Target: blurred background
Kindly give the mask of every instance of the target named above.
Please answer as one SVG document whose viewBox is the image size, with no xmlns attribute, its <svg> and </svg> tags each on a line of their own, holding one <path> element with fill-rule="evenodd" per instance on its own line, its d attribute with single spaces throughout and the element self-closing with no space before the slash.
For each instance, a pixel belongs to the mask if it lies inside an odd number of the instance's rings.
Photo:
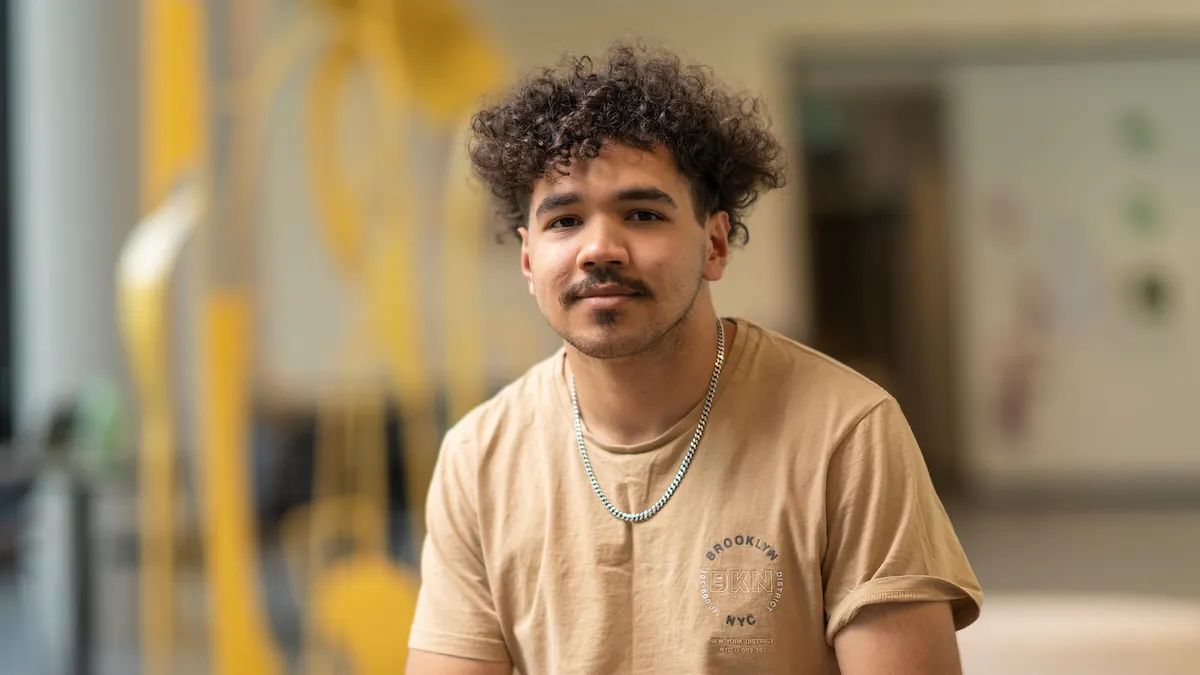
<svg viewBox="0 0 1200 675">
<path fill-rule="evenodd" d="M 423 497 L 441 433 L 455 419 L 558 346 L 523 287 L 515 243 L 495 241 L 501 228 L 466 168 L 462 131 L 471 113 L 528 69 L 556 62 L 563 51 L 597 54 L 612 40 L 636 35 L 711 66 L 728 85 L 762 94 L 792 161 L 789 188 L 763 197 L 749 218 L 751 238 L 715 291 L 719 311 L 755 320 L 835 356 L 887 387 L 903 405 L 987 597 L 980 622 L 959 634 L 967 673 L 1200 673 L 1200 437 L 1191 424 L 1200 396 L 1200 5 L 1189 0 L 823 1 L 666 2 L 505 0 L 9 0 L 1 4 L 0 206 L 0 672 L 16 675 L 171 673 L 400 673 L 416 586 Z"/>
</svg>

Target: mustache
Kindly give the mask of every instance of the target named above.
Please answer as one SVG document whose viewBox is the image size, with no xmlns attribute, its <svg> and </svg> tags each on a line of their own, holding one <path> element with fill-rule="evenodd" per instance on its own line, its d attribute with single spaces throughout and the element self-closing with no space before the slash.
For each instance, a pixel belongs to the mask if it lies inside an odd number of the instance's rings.
<svg viewBox="0 0 1200 675">
<path fill-rule="evenodd" d="M 623 289 L 652 299 L 654 295 L 650 288 L 643 282 L 634 278 L 624 276 L 614 268 L 605 266 L 597 268 L 588 272 L 588 276 L 579 282 L 568 287 L 560 295 L 560 301 L 563 306 L 568 306 L 578 301 L 582 294 L 589 291 L 597 286 L 605 284 L 616 285 Z"/>
</svg>

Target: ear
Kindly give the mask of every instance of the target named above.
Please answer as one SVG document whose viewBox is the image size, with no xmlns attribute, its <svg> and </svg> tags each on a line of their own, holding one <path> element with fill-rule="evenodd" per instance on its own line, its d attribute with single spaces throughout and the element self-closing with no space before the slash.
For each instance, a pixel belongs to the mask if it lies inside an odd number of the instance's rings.
<svg viewBox="0 0 1200 675">
<path fill-rule="evenodd" d="M 529 232 L 527 227 L 519 227 L 517 232 L 521 240 L 521 250 L 520 254 L 522 275 L 526 278 L 528 291 L 532 295 L 534 295 L 534 289 L 533 276 L 530 263 L 529 244 Z"/>
<path fill-rule="evenodd" d="M 722 277 L 730 255 L 729 235 L 730 227 L 729 214 L 725 211 L 717 211 L 710 215 L 705 226 L 708 237 L 705 248 L 706 255 L 703 267 L 703 278 L 709 281 L 717 281 Z"/>
</svg>

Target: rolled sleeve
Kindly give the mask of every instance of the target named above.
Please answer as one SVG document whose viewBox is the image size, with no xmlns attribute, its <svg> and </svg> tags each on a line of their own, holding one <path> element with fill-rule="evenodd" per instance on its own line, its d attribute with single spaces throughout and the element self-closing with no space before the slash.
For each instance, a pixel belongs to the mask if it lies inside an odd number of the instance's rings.
<svg viewBox="0 0 1200 675">
<path fill-rule="evenodd" d="M 832 647 L 834 636 L 854 619 L 863 607 L 890 602 L 949 601 L 957 630 L 967 626 L 978 617 L 982 601 L 981 589 L 941 502 L 935 492 L 919 448 L 895 400 L 889 397 L 877 404 L 859 420 L 831 455 L 826 474 L 826 547 L 822 562 L 826 616 L 826 640 Z"/>
</svg>

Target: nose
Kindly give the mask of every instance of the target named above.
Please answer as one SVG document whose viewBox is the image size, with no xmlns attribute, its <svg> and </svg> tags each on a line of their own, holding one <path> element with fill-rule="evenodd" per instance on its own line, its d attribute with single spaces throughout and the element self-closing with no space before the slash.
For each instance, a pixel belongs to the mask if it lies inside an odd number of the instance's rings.
<svg viewBox="0 0 1200 675">
<path fill-rule="evenodd" d="M 590 270 L 598 266 L 612 265 L 622 267 L 627 266 L 629 262 L 629 253 L 622 224 L 605 217 L 596 217 L 583 228 L 583 238 L 577 259 L 578 266 L 584 270 Z"/>
</svg>

